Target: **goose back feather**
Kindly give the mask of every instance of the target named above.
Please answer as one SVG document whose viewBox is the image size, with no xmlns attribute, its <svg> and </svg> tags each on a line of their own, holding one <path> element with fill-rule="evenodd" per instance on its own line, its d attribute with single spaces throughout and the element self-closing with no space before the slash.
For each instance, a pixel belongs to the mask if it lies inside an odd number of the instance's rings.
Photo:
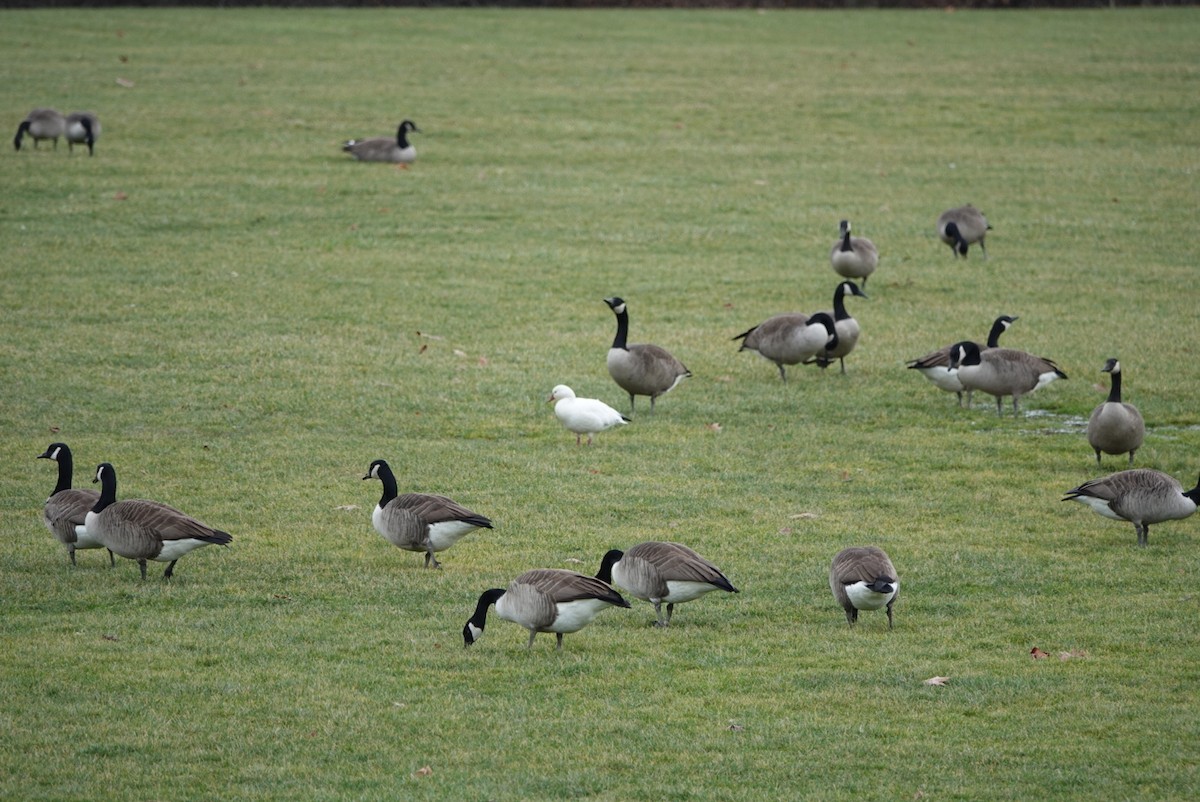
<svg viewBox="0 0 1200 802">
<path fill-rule="evenodd" d="M 624 552 L 614 549 L 605 554 L 596 578 L 625 590 L 635 597 L 653 604 L 656 616 L 656 626 L 669 627 L 675 604 L 693 600 L 711 591 L 720 590 L 731 593 L 739 592 L 715 565 L 688 547 L 674 542 L 651 541 L 639 544 Z M 661 609 L 664 601 L 667 605 L 665 618 Z"/>
<path fill-rule="evenodd" d="M 733 338 L 742 341 L 739 351 L 751 351 L 776 364 L 782 380 L 786 382 L 785 366 L 799 364 L 828 353 L 837 348 L 838 336 L 834 319 L 826 313 L 818 313 L 811 316 L 801 313 L 785 313 L 773 317 Z"/>
<path fill-rule="evenodd" d="M 978 243 L 985 260 L 987 256 L 985 238 L 986 234 L 992 227 L 981 212 L 972 205 L 969 204 L 944 211 L 938 218 L 936 226 L 938 237 L 950 247 L 955 256 L 967 257 L 969 246 Z"/>
<path fill-rule="evenodd" d="M 1181 484 L 1170 475 L 1152 469 L 1130 469 L 1091 480 L 1067 492 L 1063 500 L 1077 501 L 1089 507 L 1098 514 L 1116 520 L 1128 521 L 1134 525 L 1139 547 L 1148 545 L 1148 525 L 1187 518 L 1195 512 L 1200 501 L 1200 481 L 1189 491 L 1183 491 Z"/>
<path fill-rule="evenodd" d="M 850 547 L 839 552 L 832 561 L 829 578 L 830 587 L 836 602 L 844 609 L 848 624 L 852 626 L 856 623 L 859 611 L 886 608 L 889 629 L 893 628 L 893 606 L 898 596 L 900 584 L 898 575 L 888 555 L 882 550 L 873 546 L 861 547 Z"/>
</svg>

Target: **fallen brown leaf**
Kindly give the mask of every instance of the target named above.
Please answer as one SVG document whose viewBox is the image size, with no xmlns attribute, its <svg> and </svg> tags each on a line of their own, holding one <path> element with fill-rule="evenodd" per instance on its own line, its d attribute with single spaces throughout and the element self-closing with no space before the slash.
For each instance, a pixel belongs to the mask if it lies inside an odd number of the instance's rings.
<svg viewBox="0 0 1200 802">
<path fill-rule="evenodd" d="M 427 349 L 428 348 L 428 344 L 427 343 L 423 343 L 420 347 L 418 353 L 420 354 L 424 353 Z"/>
<path fill-rule="evenodd" d="M 1049 657 L 1049 653 L 1046 652 L 1035 646 L 1031 650 L 1030 654 L 1033 659 L 1044 659 Z"/>
<path fill-rule="evenodd" d="M 924 681 L 924 684 L 928 686 L 945 686 L 949 679 L 949 677 L 935 676 Z"/>
<path fill-rule="evenodd" d="M 722 426 L 716 422 L 712 422 L 714 423 L 707 424 L 707 428 L 714 432 L 718 432 L 718 433 L 722 431 Z"/>
<path fill-rule="evenodd" d="M 133 81 L 123 78 L 118 77 L 115 82 L 120 86 L 126 88 L 133 88 L 135 85 Z"/>
<path fill-rule="evenodd" d="M 1088 652 L 1085 650 L 1073 650 L 1069 651 L 1060 652 L 1058 656 L 1061 660 L 1080 659 L 1088 657 Z"/>
<path fill-rule="evenodd" d="M 430 766 L 427 765 L 422 767 L 413 773 L 413 777 L 424 777 L 431 776 L 433 772 Z"/>
<path fill-rule="evenodd" d="M 113 198 L 120 201 L 127 200 L 128 196 L 125 192 L 121 191 L 117 191 L 119 192 L 114 193 Z"/>
</svg>

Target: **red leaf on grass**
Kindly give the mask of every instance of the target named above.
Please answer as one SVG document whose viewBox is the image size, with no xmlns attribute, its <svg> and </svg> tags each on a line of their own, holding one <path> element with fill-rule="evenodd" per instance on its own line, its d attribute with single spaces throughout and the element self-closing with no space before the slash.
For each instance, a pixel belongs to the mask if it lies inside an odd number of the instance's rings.
<svg viewBox="0 0 1200 802">
<path fill-rule="evenodd" d="M 1046 652 L 1035 646 L 1031 650 L 1030 654 L 1033 659 L 1046 659 L 1050 654 Z"/>
</svg>

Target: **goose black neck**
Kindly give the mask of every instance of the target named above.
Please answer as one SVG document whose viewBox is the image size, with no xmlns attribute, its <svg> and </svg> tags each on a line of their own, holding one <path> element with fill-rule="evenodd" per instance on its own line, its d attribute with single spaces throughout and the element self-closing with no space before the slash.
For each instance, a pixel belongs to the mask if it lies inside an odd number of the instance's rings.
<svg viewBox="0 0 1200 802">
<path fill-rule="evenodd" d="M 401 126 L 398 131 L 397 138 L 397 144 L 402 149 L 407 148 L 409 145 L 407 138 L 407 132 L 405 127 Z"/>
<path fill-rule="evenodd" d="M 1197 484 L 1192 490 L 1188 491 L 1183 494 L 1194 503 L 1200 506 L 1200 479 Z"/>
<path fill-rule="evenodd" d="M 628 312 L 623 309 L 616 313 L 617 323 L 617 330 L 612 347 L 623 350 L 627 350 L 627 338 L 629 322 Z"/>
<path fill-rule="evenodd" d="M 997 320 L 994 323 L 987 340 L 987 348 L 997 348 L 999 344 L 999 338 L 1006 330 L 1006 325 L 1004 320 Z"/>
<path fill-rule="evenodd" d="M 623 552 L 616 549 L 612 549 L 605 554 L 598 572 L 596 578 L 608 584 L 612 585 L 612 568 L 623 556 Z"/>
<path fill-rule="evenodd" d="M 379 503 L 380 507 L 386 506 L 388 502 L 397 497 L 398 493 L 397 483 L 394 474 L 388 465 L 385 463 L 377 466 L 377 475 L 381 482 L 383 487 L 382 497 Z"/>
<path fill-rule="evenodd" d="M 844 233 L 840 249 L 843 252 L 848 252 L 852 250 L 851 241 L 851 234 L 849 229 L 847 228 Z"/>
<path fill-rule="evenodd" d="M 1111 386 L 1107 401 L 1111 403 L 1121 403 L 1121 372 L 1118 370 L 1111 373 Z"/>
<path fill-rule="evenodd" d="M 30 125 L 30 121 L 24 120 L 19 126 L 13 141 L 14 148 L 19 151 L 21 147 L 21 142 L 24 135 L 28 132 Z"/>
<path fill-rule="evenodd" d="M 57 457 L 54 457 L 58 465 L 58 478 L 57 483 L 52 495 L 71 488 L 73 479 L 73 457 L 70 449 L 65 446 L 60 446 Z M 46 456 L 50 456 L 48 451 Z"/>
<path fill-rule="evenodd" d="M 847 312 L 844 305 L 845 287 L 845 283 L 840 283 L 835 290 L 833 301 L 834 313 L 834 317 L 835 321 L 847 320 L 850 316 Z"/>
<path fill-rule="evenodd" d="M 110 463 L 104 463 L 98 469 L 98 478 L 101 484 L 101 490 L 99 498 L 92 509 L 93 512 L 100 513 L 108 506 L 116 502 L 116 496 L 117 480 L 115 471 Z"/>
<path fill-rule="evenodd" d="M 482 631 L 485 627 L 487 611 L 489 607 L 502 597 L 506 591 L 499 588 L 494 588 L 486 591 L 480 596 L 475 610 L 468 622 Z"/>
</svg>

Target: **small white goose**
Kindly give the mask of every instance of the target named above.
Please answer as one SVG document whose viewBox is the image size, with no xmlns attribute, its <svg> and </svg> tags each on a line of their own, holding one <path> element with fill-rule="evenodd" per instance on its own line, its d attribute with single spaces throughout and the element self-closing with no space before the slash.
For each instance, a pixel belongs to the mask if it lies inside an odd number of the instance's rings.
<svg viewBox="0 0 1200 802">
<path fill-rule="evenodd" d="M 889 629 L 893 627 L 893 607 L 899 592 L 900 584 L 897 573 L 887 554 L 876 546 L 846 548 L 838 553 L 832 561 L 829 578 L 830 587 L 837 603 L 843 607 L 849 625 L 855 625 L 860 610 L 877 610 L 886 606 Z"/>
<path fill-rule="evenodd" d="M 637 598 L 653 603 L 657 626 L 666 628 L 670 624 L 675 604 L 691 601 L 711 591 L 720 590 L 731 593 L 740 592 L 715 565 L 688 547 L 674 542 L 649 541 L 637 545 L 624 552 L 614 549 L 604 554 L 597 578 L 627 591 Z M 667 606 L 665 619 L 660 606 L 665 602 Z"/>
<path fill-rule="evenodd" d="M 87 512 L 95 506 L 100 494 L 92 489 L 73 488 L 73 457 L 70 449 L 65 443 L 57 442 L 52 444 L 37 458 L 57 461 L 58 467 L 58 479 L 55 489 L 45 503 L 43 511 L 43 520 L 46 526 L 67 549 L 72 567 L 76 564 L 76 550 L 105 548 L 102 543 L 88 534 L 85 524 Z M 109 550 L 110 564 L 115 566 L 115 558 Z"/>
<path fill-rule="evenodd" d="M 629 424 L 630 419 L 598 399 L 586 398 L 578 398 L 570 387 L 561 384 L 554 387 L 547 403 L 553 403 L 555 415 L 565 428 L 576 434 L 577 445 L 581 444 L 581 436 L 586 433 L 588 446 L 592 445 L 593 435 L 619 425 Z"/>
<path fill-rule="evenodd" d="M 486 517 L 478 514 L 442 495 L 418 493 L 398 494 L 397 481 L 391 468 L 385 460 L 380 459 L 372 462 L 363 480 L 376 479 L 381 481 L 383 488 L 382 496 L 372 514 L 372 523 L 377 532 L 388 542 L 401 549 L 425 554 L 425 567 L 440 568 L 435 553 L 447 550 L 465 535 L 482 528 L 493 529 L 492 522 Z"/>
<path fill-rule="evenodd" d="M 572 571 L 559 569 L 535 569 L 524 573 L 512 581 L 506 589 L 494 588 L 481 594 L 474 612 L 463 628 L 464 647 L 468 647 L 480 639 L 484 632 L 488 607 L 494 604 L 500 618 L 518 624 L 530 631 L 527 648 L 531 647 L 538 632 L 553 632 L 556 636 L 556 649 L 561 651 L 563 635 L 578 631 L 588 625 L 602 611 L 610 607 L 630 608 L 629 603 L 610 585 L 598 579 Z"/>
<path fill-rule="evenodd" d="M 1187 518 L 1195 512 L 1200 501 L 1200 482 L 1192 489 L 1185 492 L 1179 482 L 1169 475 L 1151 469 L 1130 469 L 1091 480 L 1067 492 L 1063 500 L 1077 501 L 1086 505 L 1098 514 L 1116 520 L 1123 520 L 1134 524 L 1139 546 L 1148 546 L 1148 530 L 1150 524 Z"/>
</svg>

